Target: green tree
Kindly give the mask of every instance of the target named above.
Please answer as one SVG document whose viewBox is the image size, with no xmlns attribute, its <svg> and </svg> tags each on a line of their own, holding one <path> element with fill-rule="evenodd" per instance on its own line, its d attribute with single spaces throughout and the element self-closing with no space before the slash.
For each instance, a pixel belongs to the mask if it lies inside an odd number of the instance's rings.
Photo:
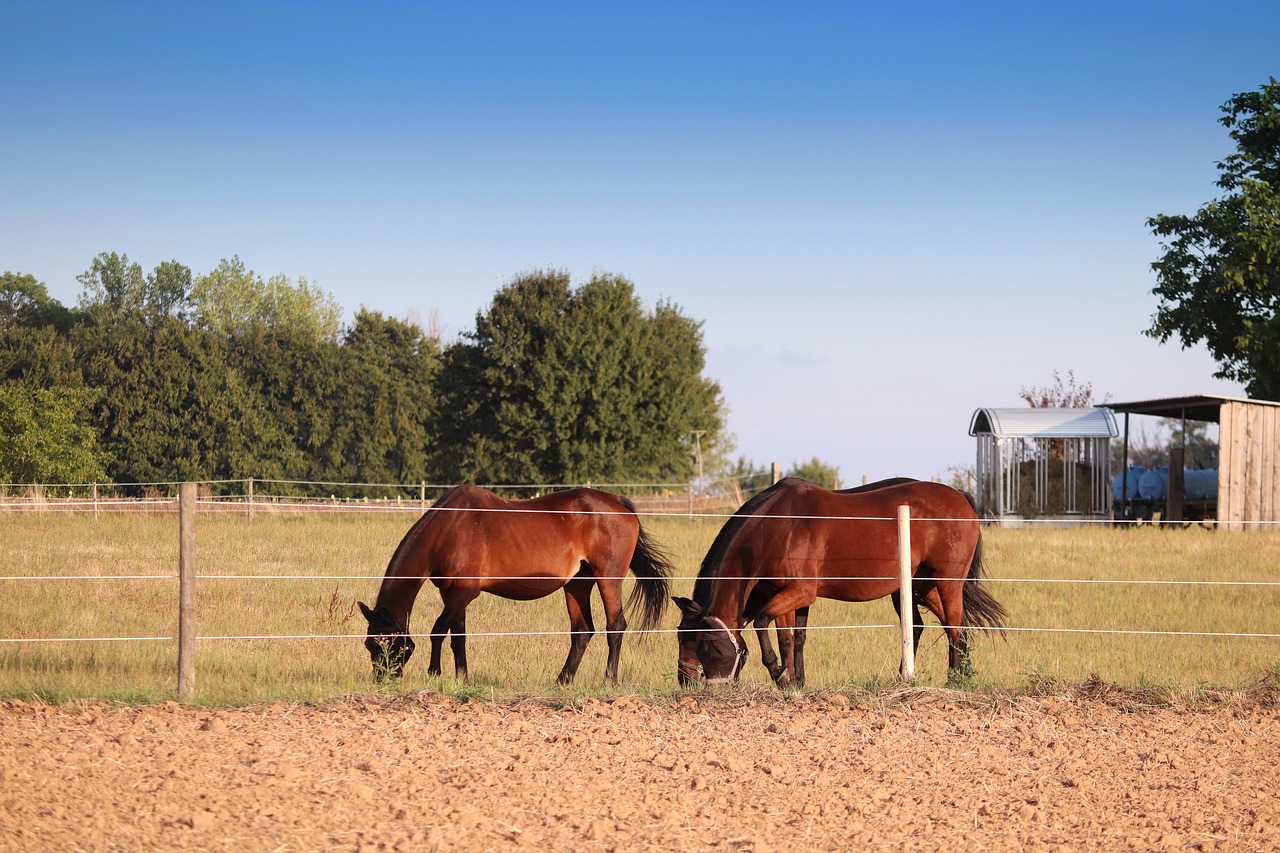
<svg viewBox="0 0 1280 853">
<path fill-rule="evenodd" d="M 598 275 L 575 290 L 564 271 L 537 271 L 517 277 L 497 293 L 488 311 L 477 315 L 475 329 L 444 351 L 438 381 L 431 468 L 435 479 L 492 483 L 561 483 L 684 480 L 693 473 L 693 430 L 704 430 L 701 440 L 705 454 L 722 442 L 723 408 L 718 386 L 701 375 L 705 362 L 700 324 L 683 316 L 673 304 L 660 303 L 651 311 L 644 310 L 630 282 L 616 275 Z"/>
<path fill-rule="evenodd" d="M 829 465 L 818 458 L 814 457 L 805 463 L 793 462 L 791 468 L 787 471 L 787 476 L 797 476 L 829 489 L 836 488 L 839 478 L 839 470 L 838 466 Z"/>
<path fill-rule="evenodd" d="M 343 345 L 343 394 L 338 396 L 344 421 L 336 432 L 341 441 L 341 478 L 354 482 L 377 483 L 414 483 L 426 478 L 430 439 L 429 424 L 434 398 L 433 382 L 439 362 L 440 339 L 412 322 L 388 317 L 362 308 L 356 315 L 353 327 L 346 333 Z"/>
<path fill-rule="evenodd" d="M 95 431 L 85 423 L 85 413 L 96 395 L 84 389 L 57 388 L 53 389 L 30 388 L 14 383 L 0 384 L 0 482 L 37 484 L 102 482 L 106 479 Z"/>
<path fill-rule="evenodd" d="M 190 299 L 192 318 L 196 325 L 228 338 L 246 335 L 257 324 L 272 330 L 288 329 L 294 337 L 309 337 L 317 341 L 337 341 L 341 331 L 342 308 L 331 295 L 301 276 L 296 285 L 285 275 L 277 275 L 264 282 L 237 257 L 223 259 L 215 270 L 197 279 L 191 289 Z"/>
<path fill-rule="evenodd" d="M 61 303 L 49 296 L 46 286 L 30 275 L 18 274 L 6 271 L 0 278 L 0 332 L 19 327 L 33 328 L 51 326 L 63 332 L 71 325 L 71 314 Z"/>
<path fill-rule="evenodd" d="M 72 336 L 87 385 L 103 391 L 94 408 L 94 423 L 112 460 L 109 473 L 116 482 L 149 482 L 188 479 L 232 479 L 258 471 L 257 476 L 272 476 L 280 471 L 273 449 L 284 443 L 272 430 L 272 418 L 230 361 L 228 340 L 186 325 L 174 317 L 163 318 L 151 329 L 138 316 L 114 315 L 76 327 Z"/>
<path fill-rule="evenodd" d="M 162 262 L 149 274 L 144 275 L 140 265 L 129 260 L 127 255 L 112 253 L 100 253 L 85 273 L 77 278 L 83 288 L 79 305 L 87 311 L 98 314 L 109 313 L 140 317 L 153 328 L 166 316 L 186 320 L 192 286 L 192 271 L 175 260 Z"/>
<path fill-rule="evenodd" d="M 1156 215 L 1147 224 L 1162 241 L 1163 256 L 1152 264 L 1158 282 L 1153 291 L 1160 301 L 1147 334 L 1164 343 L 1176 334 L 1185 348 L 1203 342 L 1220 366 L 1216 376 L 1241 382 L 1252 397 L 1280 399 L 1280 85 L 1273 79 L 1256 91 L 1237 94 L 1223 105 L 1221 123 L 1228 128 L 1237 150 L 1217 165 L 1221 174 L 1216 184 L 1225 194 L 1201 207 L 1194 215 Z"/>
<path fill-rule="evenodd" d="M 103 252 L 94 258 L 88 270 L 77 278 L 83 289 L 80 299 L 80 307 L 87 309 L 104 308 L 118 312 L 141 315 L 146 301 L 146 279 L 140 265 L 130 261 L 127 255 Z"/>
</svg>

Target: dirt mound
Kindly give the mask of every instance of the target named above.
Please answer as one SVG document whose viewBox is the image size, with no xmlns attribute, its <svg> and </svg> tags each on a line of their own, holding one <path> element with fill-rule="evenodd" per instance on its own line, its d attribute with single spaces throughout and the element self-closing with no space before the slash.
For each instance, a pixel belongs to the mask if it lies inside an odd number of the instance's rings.
<svg viewBox="0 0 1280 853">
<path fill-rule="evenodd" d="M 864 705 L 841 695 L 692 695 L 670 700 L 585 700 L 566 708 L 535 699 L 507 705 L 457 702 L 437 694 L 349 699 L 321 706 L 271 705 L 225 710 L 170 705 L 139 707 L 9 702 L 0 707 L 0 848 L 22 850 L 580 850 L 680 849 L 729 851 L 890 849 L 1130 849 L 1261 850 L 1280 846 L 1280 715 L 1273 702 L 1239 701 L 1204 710 L 1129 710 L 1121 703 L 1079 694 L 981 702 L 935 690 Z"/>
</svg>

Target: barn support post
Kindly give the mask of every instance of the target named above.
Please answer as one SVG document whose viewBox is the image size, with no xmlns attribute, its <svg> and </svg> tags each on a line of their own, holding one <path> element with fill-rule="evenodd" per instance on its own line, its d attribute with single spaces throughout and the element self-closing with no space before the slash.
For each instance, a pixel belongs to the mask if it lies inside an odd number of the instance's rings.
<svg viewBox="0 0 1280 853">
<path fill-rule="evenodd" d="M 1171 447 L 1169 453 L 1169 467 L 1167 509 L 1167 518 L 1169 522 L 1180 523 L 1183 519 L 1183 503 L 1185 487 L 1184 478 L 1185 451 L 1183 447 Z"/>
<path fill-rule="evenodd" d="M 900 675 L 903 680 L 911 682 L 914 678 L 914 619 L 915 609 L 912 586 L 910 530 L 910 506 L 903 505 L 898 508 L 898 517 L 900 604 L 901 658 Z"/>
<path fill-rule="evenodd" d="M 196 575 L 195 534 L 197 491 L 195 483 L 182 483 L 179 492 L 180 546 L 179 561 L 179 625 L 178 680 L 177 693 L 179 701 L 191 701 L 195 694 L 195 657 L 196 623 L 195 591 Z"/>
</svg>

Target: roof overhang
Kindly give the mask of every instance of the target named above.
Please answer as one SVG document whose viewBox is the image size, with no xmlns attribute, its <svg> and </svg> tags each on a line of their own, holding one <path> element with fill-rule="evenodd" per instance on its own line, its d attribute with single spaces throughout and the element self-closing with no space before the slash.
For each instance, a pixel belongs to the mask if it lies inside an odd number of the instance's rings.
<svg viewBox="0 0 1280 853">
<path fill-rule="evenodd" d="M 1213 395 L 1194 395 L 1187 396 L 1121 403 L 1107 403 L 1106 407 L 1116 412 L 1179 419 L 1185 419 L 1218 423 L 1220 419 L 1221 404 L 1226 403 L 1241 403 L 1268 406 L 1280 406 L 1279 402 Z"/>
</svg>

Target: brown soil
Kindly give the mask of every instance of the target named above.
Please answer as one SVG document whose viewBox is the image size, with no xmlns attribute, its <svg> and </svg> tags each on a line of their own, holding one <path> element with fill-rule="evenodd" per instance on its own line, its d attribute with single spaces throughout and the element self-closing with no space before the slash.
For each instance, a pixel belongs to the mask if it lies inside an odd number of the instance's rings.
<svg viewBox="0 0 1280 853">
<path fill-rule="evenodd" d="M 981 700 L 945 691 L 923 691 L 852 704 L 845 695 L 692 695 L 665 700 L 589 699 L 561 709 L 542 699 L 506 704 L 459 703 L 437 694 L 350 699 L 318 706 L 277 704 L 228 710 L 178 706 L 43 705 L 13 701 L 0 706 L 0 849 L 29 850 L 573 850 L 971 850 L 1060 849 L 1245 851 L 1280 849 L 1280 711 L 1273 696 L 1235 698 L 1206 709 L 1132 708 L 1132 702 L 1076 690 L 1064 695 Z"/>
</svg>

